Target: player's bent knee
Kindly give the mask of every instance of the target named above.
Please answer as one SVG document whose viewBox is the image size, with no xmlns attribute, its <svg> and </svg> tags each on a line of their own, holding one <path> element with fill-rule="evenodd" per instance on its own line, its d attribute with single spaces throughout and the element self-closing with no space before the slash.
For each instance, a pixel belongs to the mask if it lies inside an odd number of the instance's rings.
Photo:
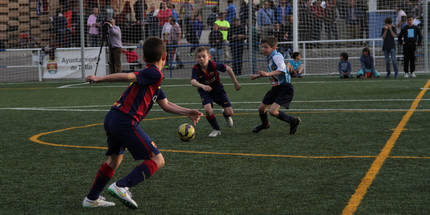
<svg viewBox="0 0 430 215">
<path fill-rule="evenodd" d="M 270 114 L 273 116 L 275 116 L 275 117 L 279 115 L 279 111 L 277 110 L 270 110 Z"/>
<path fill-rule="evenodd" d="M 165 161 L 163 156 L 161 153 L 151 158 L 151 160 L 152 160 L 157 164 L 157 168 L 159 169 L 163 167 L 164 167 L 165 163 Z"/>
</svg>

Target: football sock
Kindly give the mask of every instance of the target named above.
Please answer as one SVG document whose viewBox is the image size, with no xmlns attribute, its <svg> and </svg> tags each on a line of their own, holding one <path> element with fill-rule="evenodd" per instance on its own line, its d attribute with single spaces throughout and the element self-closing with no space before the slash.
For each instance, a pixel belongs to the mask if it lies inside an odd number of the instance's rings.
<svg viewBox="0 0 430 215">
<path fill-rule="evenodd" d="M 269 124 L 268 119 L 267 112 L 262 113 L 261 111 L 259 115 L 262 123 L 262 125 L 267 126 Z"/>
<path fill-rule="evenodd" d="M 279 113 L 277 117 L 279 119 L 288 123 L 289 123 L 293 122 L 294 118 L 293 117 L 288 115 L 281 111 L 279 111 Z"/>
<path fill-rule="evenodd" d="M 87 196 L 87 198 L 91 200 L 95 200 L 98 199 L 100 194 L 103 190 L 106 185 L 113 176 L 115 171 L 106 163 L 103 163 L 97 172 L 97 174 L 93 184 Z"/>
<path fill-rule="evenodd" d="M 120 187 L 132 187 L 145 180 L 145 179 L 149 179 L 157 170 L 158 168 L 156 163 L 152 160 L 145 160 L 134 168 L 129 174 L 116 182 L 116 185 Z"/>
<path fill-rule="evenodd" d="M 206 119 L 207 119 L 211 126 L 214 130 L 220 130 L 220 128 L 216 119 L 215 115 L 213 114 L 209 115 L 206 115 Z"/>
</svg>

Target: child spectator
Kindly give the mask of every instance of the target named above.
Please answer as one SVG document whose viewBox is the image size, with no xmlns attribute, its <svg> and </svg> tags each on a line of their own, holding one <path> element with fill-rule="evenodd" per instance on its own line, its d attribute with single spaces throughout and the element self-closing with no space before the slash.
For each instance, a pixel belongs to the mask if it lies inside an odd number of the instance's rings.
<svg viewBox="0 0 430 215">
<path fill-rule="evenodd" d="M 365 47 L 362 51 L 362 54 L 360 58 L 361 65 L 361 69 L 357 72 L 357 78 L 360 78 L 364 76 L 365 78 L 369 78 L 374 77 L 379 78 L 380 76 L 379 72 L 375 69 L 374 64 L 374 58 L 371 56 L 369 48 Z"/>
<path fill-rule="evenodd" d="M 125 50 L 124 48 L 122 51 L 122 53 L 126 55 L 127 63 L 129 63 L 130 72 L 134 72 L 135 70 L 135 68 L 141 68 L 142 65 L 141 64 L 138 60 L 138 55 L 136 51 L 132 48 L 128 48 L 128 49 Z"/>
<path fill-rule="evenodd" d="M 386 68 L 386 73 L 387 71 L 386 77 L 389 78 L 391 73 L 390 68 L 390 60 L 392 61 L 393 65 L 394 73 L 394 77 L 397 78 L 398 74 L 398 68 L 396 56 L 395 40 L 394 39 L 396 36 L 396 29 L 392 24 L 392 19 L 391 17 L 387 17 L 384 22 L 385 24 L 383 28 L 381 33 L 383 40 L 383 49 L 385 58 Z M 391 55 L 391 60 L 390 58 Z"/>
<path fill-rule="evenodd" d="M 214 23 L 213 25 L 213 29 L 210 33 L 209 36 L 210 52 L 211 56 L 214 57 L 214 61 L 218 62 L 222 62 L 223 49 L 222 44 L 223 46 L 223 36 L 221 32 L 219 31 L 219 27 L 218 25 Z"/>
<path fill-rule="evenodd" d="M 303 65 L 301 61 L 301 56 L 299 52 L 294 52 L 292 55 L 288 65 L 288 72 L 290 73 L 291 77 L 295 77 L 302 78 L 303 73 L 304 69 L 304 63 Z"/>
<path fill-rule="evenodd" d="M 349 61 L 348 60 L 348 54 L 345 52 L 344 52 L 340 54 L 340 60 L 338 64 L 338 70 L 340 78 L 350 78 L 352 77 L 351 72 L 351 65 Z"/>
</svg>

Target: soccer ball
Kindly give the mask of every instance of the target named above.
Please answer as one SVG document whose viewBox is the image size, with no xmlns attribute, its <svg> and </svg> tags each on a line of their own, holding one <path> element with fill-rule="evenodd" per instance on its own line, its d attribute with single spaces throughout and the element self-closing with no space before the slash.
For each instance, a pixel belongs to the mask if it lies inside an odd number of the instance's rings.
<svg viewBox="0 0 430 215">
<path fill-rule="evenodd" d="M 177 132 L 180 139 L 185 142 L 193 140 L 195 137 L 195 130 L 193 126 L 187 123 L 183 123 L 185 124 L 181 124 L 178 128 L 178 132 Z"/>
</svg>

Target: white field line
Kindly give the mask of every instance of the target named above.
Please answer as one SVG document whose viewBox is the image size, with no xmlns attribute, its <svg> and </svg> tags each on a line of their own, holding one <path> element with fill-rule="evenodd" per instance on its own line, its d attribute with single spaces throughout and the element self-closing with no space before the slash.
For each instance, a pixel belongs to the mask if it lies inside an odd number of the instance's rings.
<svg viewBox="0 0 430 215">
<path fill-rule="evenodd" d="M 352 81 L 344 81 L 346 82 L 338 81 L 309 81 L 293 82 L 293 85 L 300 84 L 328 84 L 326 83 L 335 84 L 359 83 L 361 84 L 364 83 L 378 83 L 381 81 L 373 80 L 365 80 L 367 81 L 359 80 L 356 80 Z M 86 83 L 78 83 L 76 84 L 70 84 L 57 87 L 58 88 L 123 88 L 127 86 L 121 85 L 112 85 L 98 86 L 94 85 L 81 87 L 73 87 L 76 86 L 84 85 Z M 191 84 L 165 84 L 167 85 L 162 85 L 162 87 L 192 87 Z M 251 85 L 266 85 L 270 86 L 270 82 L 255 82 L 253 83 L 241 83 L 241 86 Z M 235 85 L 232 83 L 225 83 L 224 86 L 230 86 Z M 395 80 L 384 80 L 384 82 L 389 81 L 397 81 Z"/>
<path fill-rule="evenodd" d="M 309 112 L 319 112 L 323 111 L 332 112 L 345 112 L 349 111 L 366 112 L 399 112 L 408 111 L 408 109 L 336 109 L 331 108 L 327 109 L 290 109 L 287 111 L 292 112 L 304 111 Z M 32 107 L 34 108 L 28 107 L 30 108 L 0 108 L 0 110 L 7 110 L 30 111 L 52 111 L 75 112 L 105 112 L 109 110 L 108 108 L 106 109 L 77 109 L 55 108 L 40 108 Z M 259 109 L 255 108 L 247 109 L 240 108 L 236 108 L 233 110 L 238 111 L 256 111 Z M 420 110 L 416 110 L 416 112 L 426 112 L 430 111 L 430 109 L 418 109 Z M 150 111 L 161 112 L 164 110 L 157 108 L 155 108 Z M 222 111 L 222 109 L 213 109 L 216 111 Z M 199 109 L 203 111 L 205 109 Z"/>
<path fill-rule="evenodd" d="M 333 103 L 352 102 L 408 102 L 416 100 L 414 99 L 352 99 L 346 100 L 321 100 L 295 101 L 291 102 L 294 103 Z M 4 110 L 7 109 L 9 110 L 15 108 L 35 108 L 56 109 L 66 109 L 87 108 L 108 107 L 113 106 L 111 105 L 80 105 L 76 106 L 66 106 L 44 107 L 18 107 L 4 108 L 0 108 L 0 110 Z M 262 102 L 258 101 L 255 101 L 249 102 L 243 101 L 245 102 L 230 102 L 233 104 L 258 104 Z M 200 105 L 202 104 L 198 102 L 196 103 L 186 103 L 174 102 L 175 104 L 182 105 Z M 430 99 L 421 99 L 421 101 L 430 101 Z M 156 105 L 158 104 L 153 104 Z"/>
</svg>

